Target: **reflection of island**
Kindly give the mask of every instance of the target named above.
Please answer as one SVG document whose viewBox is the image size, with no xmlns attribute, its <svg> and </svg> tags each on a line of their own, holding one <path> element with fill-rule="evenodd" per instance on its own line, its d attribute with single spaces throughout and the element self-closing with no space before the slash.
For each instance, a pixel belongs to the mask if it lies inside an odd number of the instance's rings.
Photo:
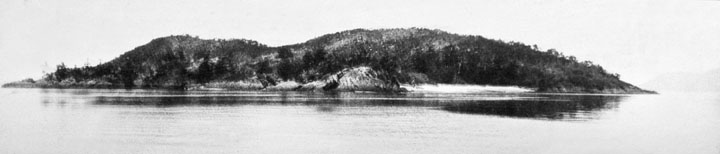
<svg viewBox="0 0 720 154">
<path fill-rule="evenodd" d="M 476 114 L 495 115 L 511 117 L 541 119 L 564 120 L 574 120 L 593 119 L 599 111 L 617 108 L 619 102 L 623 100 L 624 96 L 550 96 L 550 99 L 517 100 L 497 101 L 477 101 L 460 103 L 447 105 L 442 107 L 443 110 L 452 112 L 461 113 Z"/>
<path fill-rule="evenodd" d="M 597 118 L 603 111 L 617 108 L 619 103 L 627 96 L 589 95 L 553 95 L 526 93 L 409 93 L 400 94 L 396 93 L 363 93 L 345 92 L 323 93 L 299 92 L 259 92 L 237 91 L 176 91 L 154 90 L 124 90 L 48 89 L 42 92 L 51 97 L 45 97 L 44 104 L 71 102 L 87 102 L 91 105 L 104 106 L 108 105 L 120 107 L 131 106 L 148 107 L 152 108 L 157 107 L 227 106 L 241 106 L 245 105 L 260 106 L 306 106 L 315 108 L 317 112 L 336 113 L 344 112 L 345 108 L 370 107 L 376 108 L 399 107 L 415 107 L 440 110 L 455 113 L 485 115 L 493 115 L 505 117 L 558 120 L 584 120 Z"/>
<path fill-rule="evenodd" d="M 184 93 L 180 90 L 175 93 L 162 94 L 142 93 L 136 93 L 118 94 L 103 96 L 93 96 L 91 102 L 96 105 L 130 105 L 160 107 L 189 106 L 223 106 L 246 105 L 297 105 L 320 106 L 328 107 L 333 106 L 427 106 L 428 101 L 422 101 L 423 98 L 411 97 L 403 95 L 388 93 L 365 94 L 349 92 L 317 93 L 289 92 L 251 92 L 229 93 Z M 413 103 L 412 100 L 417 101 L 421 101 L 424 103 Z M 321 109 L 325 111 L 333 111 L 331 110 Z"/>
</svg>

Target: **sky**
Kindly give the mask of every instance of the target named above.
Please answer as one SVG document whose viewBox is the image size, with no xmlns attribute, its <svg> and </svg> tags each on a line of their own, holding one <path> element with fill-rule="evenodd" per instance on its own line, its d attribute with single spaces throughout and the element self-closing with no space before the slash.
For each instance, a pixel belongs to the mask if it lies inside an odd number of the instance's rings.
<svg viewBox="0 0 720 154">
<path fill-rule="evenodd" d="M 672 72 L 702 72 L 720 68 L 720 1 L 706 0 L 685 1 L 675 0 L 639 0 L 633 1 L 589 0 L 420 0 L 412 2 L 405 0 L 299 0 L 293 1 L 261 0 L 58 0 L 1 0 L 0 5 L 0 82 L 4 83 L 30 77 L 39 78 L 45 72 L 53 71 L 54 66 L 63 62 L 69 66 L 82 66 L 87 63 L 93 65 L 110 60 L 155 38 L 172 35 L 187 34 L 207 39 L 218 38 L 226 39 L 235 38 L 252 39 L 271 46 L 277 46 L 298 43 L 326 34 L 358 28 L 370 29 L 419 27 L 442 30 L 456 34 L 479 35 L 490 38 L 538 45 L 542 49 L 554 49 L 582 60 L 588 60 L 600 65 L 610 72 L 620 74 L 622 80 L 635 84 L 643 84 L 660 75 Z"/>
</svg>

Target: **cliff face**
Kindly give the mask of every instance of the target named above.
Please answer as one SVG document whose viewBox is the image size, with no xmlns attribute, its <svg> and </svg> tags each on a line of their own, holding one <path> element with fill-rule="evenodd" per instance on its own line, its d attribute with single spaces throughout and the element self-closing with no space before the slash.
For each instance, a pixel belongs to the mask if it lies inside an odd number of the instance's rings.
<svg viewBox="0 0 720 154">
<path fill-rule="evenodd" d="M 399 83 L 440 83 L 519 86 L 534 88 L 541 92 L 627 93 L 648 92 L 618 79 L 620 75 L 609 73 L 600 66 L 589 61 L 579 62 L 572 56 L 567 56 L 552 49 L 543 52 L 536 47 L 516 42 L 507 42 L 485 38 L 481 36 L 459 35 L 437 30 L 417 28 L 407 29 L 380 29 L 374 30 L 358 29 L 340 32 L 321 36 L 303 43 L 277 47 L 269 47 L 254 41 L 241 39 L 221 40 L 207 40 L 189 36 L 172 36 L 155 39 L 126 53 L 111 61 L 94 67 L 68 68 L 60 64 L 57 71 L 49 74 L 41 81 L 48 86 L 39 87 L 64 87 L 61 85 L 82 85 L 92 88 L 92 83 L 103 83 L 104 87 L 156 88 L 223 87 L 257 89 L 266 89 L 271 86 L 280 89 L 313 90 L 318 89 L 330 90 L 397 91 Z M 298 84 L 285 83 L 290 81 Z M 245 87 L 244 83 L 252 84 Z"/>
<path fill-rule="evenodd" d="M 365 66 L 360 66 L 362 67 L 348 68 L 343 70 L 330 76 L 326 81 L 325 79 L 326 86 L 323 88 L 327 90 L 352 91 L 397 91 L 401 90 L 398 83 L 396 79 L 388 74 L 389 73 L 373 70 L 372 68 Z"/>
<path fill-rule="evenodd" d="M 281 89 L 288 90 L 311 91 L 406 91 L 400 87 L 399 84 L 394 77 L 385 72 L 378 71 L 366 66 L 359 66 L 361 67 L 347 68 L 328 76 L 324 79 L 319 80 L 300 85 L 293 82 L 284 82 L 277 85 L 267 88 L 273 90 Z"/>
</svg>

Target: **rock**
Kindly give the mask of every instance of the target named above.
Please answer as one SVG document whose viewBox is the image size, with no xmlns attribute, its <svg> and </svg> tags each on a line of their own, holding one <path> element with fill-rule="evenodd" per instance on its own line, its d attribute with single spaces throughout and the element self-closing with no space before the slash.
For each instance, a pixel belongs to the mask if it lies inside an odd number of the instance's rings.
<svg viewBox="0 0 720 154">
<path fill-rule="evenodd" d="M 264 88 L 260 81 L 256 80 L 245 80 L 241 81 L 237 81 L 229 82 L 231 81 L 211 82 L 204 85 L 207 88 L 216 88 L 232 90 L 258 90 Z"/>
<path fill-rule="evenodd" d="M 301 84 L 298 83 L 294 81 L 284 81 L 272 86 L 268 86 L 270 87 L 265 88 L 265 90 L 274 91 L 288 91 L 295 90 L 301 87 Z"/>
<path fill-rule="evenodd" d="M 359 66 L 361 67 L 347 68 L 328 77 L 325 81 L 326 85 L 322 87 L 325 90 L 350 91 L 402 91 L 397 80 L 386 72 L 373 70 L 372 68 L 365 66 Z"/>
<path fill-rule="evenodd" d="M 404 91 L 404 89 L 400 87 L 396 79 L 387 73 L 382 71 L 378 71 L 366 66 L 359 66 L 361 67 L 348 68 L 331 75 L 324 79 L 307 83 L 295 89 L 299 91 Z"/>
<path fill-rule="evenodd" d="M 307 83 L 303 85 L 297 89 L 295 90 L 302 91 L 319 91 L 324 90 L 323 88 L 328 84 L 324 81 L 312 81 L 314 82 Z"/>
</svg>

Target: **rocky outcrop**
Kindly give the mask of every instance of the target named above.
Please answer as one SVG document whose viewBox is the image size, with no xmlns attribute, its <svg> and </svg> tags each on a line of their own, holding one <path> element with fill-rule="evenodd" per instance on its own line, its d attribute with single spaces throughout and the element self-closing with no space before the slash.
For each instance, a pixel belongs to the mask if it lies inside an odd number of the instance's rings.
<svg viewBox="0 0 720 154">
<path fill-rule="evenodd" d="M 285 82 L 281 82 L 275 85 L 266 87 L 265 90 L 272 91 L 290 91 L 295 90 L 301 87 L 301 84 L 298 83 L 294 81 L 283 81 Z"/>
<path fill-rule="evenodd" d="M 322 91 L 326 90 L 323 88 L 328 84 L 324 81 L 314 81 L 312 82 L 311 82 L 304 84 L 297 89 L 295 90 L 302 91 Z"/>
<path fill-rule="evenodd" d="M 260 80 L 244 80 L 242 81 L 217 81 L 211 82 L 204 84 L 204 87 L 207 88 L 228 89 L 226 90 L 258 90 L 264 88 Z"/>
<path fill-rule="evenodd" d="M 322 90 L 327 91 L 404 91 L 404 89 L 400 88 L 398 81 L 388 73 L 383 71 L 378 71 L 366 66 L 359 66 L 361 67 L 347 68 L 329 76 L 323 80 L 311 82 L 302 86 L 297 90 L 314 91 Z"/>
</svg>

